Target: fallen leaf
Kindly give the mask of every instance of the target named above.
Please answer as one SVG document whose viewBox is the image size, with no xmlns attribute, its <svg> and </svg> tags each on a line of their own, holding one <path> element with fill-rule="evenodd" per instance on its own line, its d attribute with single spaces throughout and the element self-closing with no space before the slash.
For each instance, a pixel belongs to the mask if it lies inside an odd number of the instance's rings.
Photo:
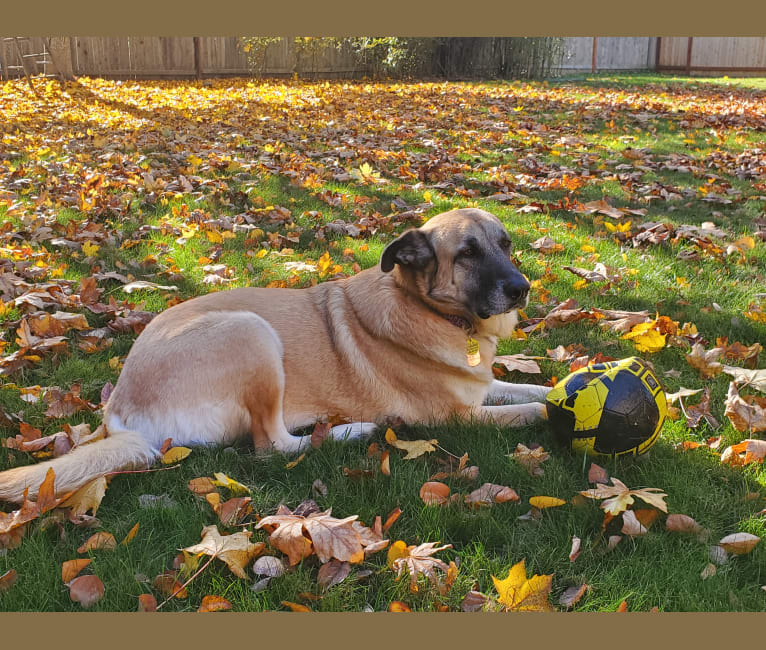
<svg viewBox="0 0 766 650">
<path fill-rule="evenodd" d="M 18 575 L 15 569 L 10 569 L 0 576 L 0 593 L 7 591 L 15 584 L 18 578 Z"/>
<path fill-rule="evenodd" d="M 92 562 L 92 559 L 76 559 L 63 562 L 61 575 L 62 575 L 62 583 L 69 583 L 74 578 L 86 567 Z"/>
<path fill-rule="evenodd" d="M 151 594 L 141 594 L 138 598 L 138 612 L 157 612 L 157 603 L 155 597 Z"/>
<path fill-rule="evenodd" d="M 166 571 L 155 578 L 152 584 L 154 589 L 168 597 L 173 597 L 179 599 L 186 599 L 188 596 L 188 591 L 177 579 L 177 572 L 173 571 Z"/>
<path fill-rule="evenodd" d="M 279 577 L 285 573 L 285 565 L 281 559 L 271 556 L 263 556 L 256 559 L 252 569 L 253 573 L 260 576 L 266 576 L 270 578 Z"/>
<path fill-rule="evenodd" d="M 538 359 L 541 357 L 529 357 L 520 353 L 515 355 L 507 355 L 495 356 L 493 363 L 497 363 L 502 365 L 509 371 L 516 371 L 528 374 L 541 374 L 541 369 L 534 359 Z"/>
<path fill-rule="evenodd" d="M 397 506 L 387 517 L 385 522 L 382 527 L 382 531 L 383 533 L 387 532 L 390 528 L 402 514 L 402 510 Z"/>
<path fill-rule="evenodd" d="M 449 499 L 450 489 L 445 483 L 431 481 L 423 484 L 420 489 L 419 496 L 427 505 L 443 505 L 447 503 Z"/>
<path fill-rule="evenodd" d="M 390 466 L 389 453 L 390 452 L 386 451 L 382 453 L 380 463 L 381 472 L 386 476 L 390 476 Z"/>
<path fill-rule="evenodd" d="M 294 612 L 311 612 L 312 610 L 308 607 L 301 604 L 282 600 L 281 604 L 289 609 Z"/>
<path fill-rule="evenodd" d="M 624 613 L 628 611 L 627 603 L 624 599 L 618 607 L 616 611 L 616 612 L 620 613 Z"/>
<path fill-rule="evenodd" d="M 741 532 L 729 535 L 720 540 L 718 545 L 728 553 L 732 554 L 741 555 L 751 552 L 756 545 L 760 542 L 760 537 L 749 533 Z"/>
<path fill-rule="evenodd" d="M 561 506 L 566 504 L 565 500 L 553 497 L 545 496 L 534 496 L 529 499 L 530 505 L 538 509 L 542 509 Z"/>
<path fill-rule="evenodd" d="M 570 562 L 574 562 L 580 554 L 581 550 L 581 539 L 573 535 L 572 540 L 572 544 L 571 549 L 569 554 L 569 558 Z"/>
<path fill-rule="evenodd" d="M 703 417 L 707 423 L 713 428 L 718 428 L 720 425 L 710 412 L 710 388 L 706 387 L 699 403 L 695 405 L 686 405 L 687 425 L 688 428 L 696 428 Z"/>
<path fill-rule="evenodd" d="M 718 360 L 725 350 L 719 347 L 706 351 L 701 343 L 695 343 L 692 347 L 691 352 L 685 356 L 689 365 L 698 370 L 703 378 L 711 378 L 723 371 L 723 365 Z"/>
<path fill-rule="evenodd" d="M 766 454 L 766 441 L 757 439 L 745 439 L 739 443 L 726 448 L 721 456 L 721 463 L 736 466 L 743 466 L 755 462 L 762 463 Z"/>
<path fill-rule="evenodd" d="M 635 514 L 632 510 L 626 510 L 622 513 L 623 523 L 621 531 L 624 534 L 632 537 L 644 535 L 647 533 L 647 529 L 639 522 Z"/>
<path fill-rule="evenodd" d="M 545 473 L 540 466 L 545 461 L 549 459 L 550 455 L 542 446 L 537 446 L 533 450 L 520 443 L 518 443 L 516 449 L 511 456 L 518 462 L 527 469 L 530 476 L 541 476 Z"/>
<path fill-rule="evenodd" d="M 554 611 L 548 599 L 548 595 L 552 587 L 552 575 L 534 575 L 527 580 L 524 559 L 510 569 L 507 578 L 500 580 L 494 576 L 491 576 L 495 587 L 499 595 L 499 601 L 507 611 Z"/>
<path fill-rule="evenodd" d="M 392 601 L 388 608 L 388 612 L 403 613 L 412 612 L 411 608 L 405 603 L 402 601 Z"/>
<path fill-rule="evenodd" d="M 326 497 L 328 494 L 328 488 L 320 479 L 316 479 L 312 484 L 312 492 L 317 496 L 321 496 Z"/>
<path fill-rule="evenodd" d="M 639 498 L 662 511 L 667 513 L 667 506 L 663 500 L 667 495 L 657 488 L 644 488 L 636 490 L 632 490 L 616 478 L 611 478 L 613 486 L 600 484 L 595 488 L 579 492 L 583 496 L 593 499 L 606 499 L 601 503 L 601 508 L 614 516 L 618 515 L 634 502 L 634 496 Z"/>
<path fill-rule="evenodd" d="M 691 517 L 681 514 L 669 514 L 666 520 L 666 528 L 668 531 L 684 533 L 699 534 L 706 530 L 701 526 Z"/>
<path fill-rule="evenodd" d="M 265 549 L 265 543 L 250 543 L 251 531 L 242 531 L 231 535 L 221 536 L 216 525 L 202 527 L 202 538 L 201 543 L 182 549 L 191 554 L 202 554 L 217 558 L 224 562 L 235 575 L 240 578 L 246 578 L 244 568 L 258 555 Z"/>
<path fill-rule="evenodd" d="M 139 522 L 137 522 L 131 529 L 125 537 L 121 542 L 121 545 L 126 545 L 130 543 L 137 533 L 139 526 Z"/>
<path fill-rule="evenodd" d="M 741 387 L 745 387 L 749 386 L 763 393 L 766 393 L 766 369 L 754 369 L 752 370 L 743 368 L 724 365 L 722 371 L 734 377 L 735 383 Z"/>
<path fill-rule="evenodd" d="M 88 609 L 103 598 L 105 591 L 103 583 L 100 578 L 94 575 L 88 575 L 75 578 L 69 582 L 70 599 L 75 602 L 79 602 L 84 609 Z"/>
<path fill-rule="evenodd" d="M 288 462 L 285 466 L 285 469 L 292 469 L 298 465 L 305 458 L 306 454 L 302 453 L 296 460 Z"/>
<path fill-rule="evenodd" d="M 77 549 L 79 553 L 84 553 L 93 550 L 114 550 L 116 547 L 116 541 L 113 535 L 108 532 L 97 532 L 89 538 Z"/>
<path fill-rule="evenodd" d="M 343 582 L 350 572 L 350 563 L 333 559 L 320 567 L 317 578 L 319 586 L 326 589 Z"/>
<path fill-rule="evenodd" d="M 385 434 L 385 439 L 387 443 L 397 448 L 407 451 L 407 455 L 404 456 L 404 460 L 413 459 L 418 457 L 426 453 L 430 453 L 436 450 L 435 446 L 439 441 L 435 439 L 427 440 L 422 440 L 406 441 L 398 439 L 392 429 L 388 428 Z"/>
<path fill-rule="evenodd" d="M 452 548 L 452 544 L 437 546 L 438 542 L 429 542 L 414 546 L 408 546 L 407 555 L 398 557 L 392 561 L 392 568 L 397 572 L 397 580 L 406 570 L 410 576 L 410 591 L 414 592 L 418 590 L 417 585 L 417 580 L 420 575 L 426 576 L 431 583 L 438 588 L 441 584 L 436 572 L 436 568 L 446 573 L 449 569 L 448 565 L 432 555 L 442 550 Z"/>
<path fill-rule="evenodd" d="M 212 480 L 213 485 L 225 488 L 235 495 L 243 496 L 251 494 L 249 488 L 233 479 L 229 478 L 225 473 L 216 472 L 214 474 L 215 480 Z"/>
<path fill-rule="evenodd" d="M 716 575 L 717 571 L 716 565 L 712 563 L 707 563 L 705 567 L 699 576 L 704 580 L 705 580 Z"/>
<path fill-rule="evenodd" d="M 107 489 L 107 483 L 105 475 L 91 481 L 80 488 L 73 494 L 65 500 L 61 502 L 60 507 L 70 507 L 73 516 L 77 516 L 82 515 L 89 511 L 95 516 Z"/>
<path fill-rule="evenodd" d="M 481 487 L 465 496 L 465 503 L 474 506 L 490 506 L 496 503 L 502 503 L 512 501 L 519 501 L 520 499 L 516 491 L 509 487 L 488 483 L 484 483 Z"/>
<path fill-rule="evenodd" d="M 578 586 L 574 586 L 569 588 L 563 592 L 559 599 L 559 605 L 568 609 L 573 607 L 582 597 L 589 588 L 587 584 L 584 583 Z"/>
<path fill-rule="evenodd" d="M 608 473 L 606 469 L 600 466 L 595 463 L 591 463 L 588 474 L 588 482 L 591 483 L 601 484 L 605 484 L 609 481 L 609 477 Z"/>
<path fill-rule="evenodd" d="M 189 456 L 192 450 L 186 447 L 171 447 L 168 451 L 163 454 L 160 459 L 161 463 L 166 465 L 179 462 Z"/>
<path fill-rule="evenodd" d="M 473 590 L 468 592 L 461 603 L 461 610 L 464 612 L 472 612 L 481 611 L 484 607 L 488 600 L 486 596 L 480 592 Z"/>
<path fill-rule="evenodd" d="M 739 393 L 734 382 L 730 382 L 727 397 L 725 404 L 725 414 L 729 419 L 736 430 L 742 432 L 747 431 L 753 433 L 762 431 L 766 431 L 766 406 L 762 406 L 756 403 L 749 403 L 742 398 Z"/>
<path fill-rule="evenodd" d="M 227 611 L 232 609 L 232 603 L 220 596 L 212 595 L 205 595 L 203 598 L 197 612 L 202 613 L 222 611 Z"/>
<path fill-rule="evenodd" d="M 202 496 L 216 491 L 216 483 L 208 477 L 198 477 L 190 480 L 187 486 L 191 491 L 198 495 Z"/>
</svg>

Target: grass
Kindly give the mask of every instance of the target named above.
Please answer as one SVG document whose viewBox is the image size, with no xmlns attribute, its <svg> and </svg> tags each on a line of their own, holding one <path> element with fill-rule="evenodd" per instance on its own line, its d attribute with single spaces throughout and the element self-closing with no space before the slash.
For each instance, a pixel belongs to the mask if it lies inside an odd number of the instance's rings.
<svg viewBox="0 0 766 650">
<path fill-rule="evenodd" d="M 764 174 L 740 178 L 733 162 L 714 168 L 716 156 L 756 151 L 763 138 L 763 79 L 731 80 L 638 75 L 597 75 L 539 83 L 400 85 L 396 94 L 387 86 L 355 84 L 251 84 L 222 79 L 210 85 L 83 81 L 83 87 L 51 88 L 47 100 L 67 107 L 67 119 L 40 114 L 21 83 L 0 84 L 0 108 L 10 124 L 25 125 L 27 137 L 7 127 L 0 190 L 5 250 L 21 247 L 8 233 L 27 229 L 46 178 L 55 176 L 81 190 L 89 173 L 103 173 L 112 181 L 97 196 L 132 194 L 127 210 L 100 215 L 63 204 L 53 189 L 45 217 L 62 225 L 100 223 L 121 239 L 102 244 L 95 260 L 84 260 L 43 241 L 29 244 L 76 286 L 98 266 L 178 288 L 182 299 L 222 288 L 204 284 L 206 257 L 232 268 L 234 279 L 226 288 L 284 282 L 297 287 L 328 279 L 284 269 L 284 261 L 316 261 L 326 251 L 345 274 L 376 264 L 383 248 L 403 227 L 392 222 L 361 238 L 316 234 L 322 224 L 390 214 L 396 196 L 416 206 L 428 190 L 433 205 L 424 215 L 473 204 L 495 212 L 507 226 L 523 271 L 545 289 L 532 296 L 527 316 L 544 316 L 556 299 L 576 298 L 583 306 L 656 312 L 697 326 L 711 348 L 722 335 L 746 345 L 766 341 L 766 326 L 744 316 L 766 285 L 766 245 L 760 241 L 744 253 L 687 261 L 677 258 L 683 241 L 636 249 L 606 233 L 603 220 L 564 208 L 532 213 L 488 199 L 501 177 L 532 201 L 608 199 L 615 207 L 648 208 L 647 216 L 631 219 L 698 225 L 710 220 L 731 232 L 731 240 L 754 234 L 764 209 Z M 481 468 L 476 484 L 447 479 L 453 492 L 467 493 L 486 481 L 514 487 L 522 501 L 474 511 L 462 503 L 428 508 L 417 491 L 440 466 L 441 451 L 408 462 L 392 449 L 391 475 L 351 480 L 343 468 L 378 470 L 364 443 L 327 443 L 287 470 L 288 456 L 257 454 L 246 441 L 229 448 L 197 449 L 174 470 L 114 477 L 98 512 L 100 527 L 121 540 L 138 521 L 136 539 L 111 551 L 91 551 L 88 571 L 102 578 L 107 592 L 94 611 L 135 610 L 139 594 L 152 592 L 151 580 L 170 567 L 180 548 L 197 543 L 203 526 L 219 523 L 210 506 L 187 489 L 188 480 L 221 471 L 250 487 L 254 511 L 264 516 L 312 497 L 339 518 L 356 514 L 367 524 L 399 507 L 403 513 L 389 531 L 390 540 L 452 544 L 438 556 L 459 563 L 458 579 L 444 597 L 422 581 L 416 594 L 386 566 L 385 551 L 372 556 L 340 584 L 322 592 L 317 585 L 318 560 L 310 557 L 257 594 L 217 561 L 190 584 L 188 599 L 169 601 L 165 611 L 194 611 L 207 593 L 225 597 L 238 612 L 283 609 L 281 601 L 302 602 L 319 611 L 385 610 L 396 599 L 419 611 L 432 611 L 439 602 L 456 611 L 469 589 L 494 594 L 491 576 L 502 577 L 523 557 L 529 574 L 553 574 L 552 603 L 570 586 L 587 583 L 591 588 L 575 608 L 580 611 L 614 611 L 624 599 L 630 610 L 701 611 L 766 610 L 766 548 L 733 558 L 703 582 L 709 543 L 666 532 L 660 519 L 643 538 L 625 538 L 606 554 L 601 533 L 603 513 L 593 501 L 544 511 L 540 521 L 522 521 L 532 495 L 570 498 L 588 487 L 589 460 L 557 448 L 546 424 L 514 430 L 463 422 L 435 427 L 397 427 L 399 438 L 438 438 L 439 446 Z M 732 470 L 706 447 L 682 453 L 675 444 L 721 434 L 724 446 L 743 439 L 722 414 L 729 376 L 705 380 L 685 362 L 683 348 L 668 347 L 650 357 L 667 389 L 711 387 L 712 412 L 723 427 L 688 429 L 682 419 L 665 423 L 662 439 L 642 458 L 602 462 L 608 471 L 631 487 L 658 487 L 667 493 L 669 512 L 688 514 L 711 531 L 710 543 L 739 530 L 765 536 L 766 474 L 759 464 Z M 71 332 L 68 355 L 46 356 L 38 363 L 1 380 L 0 407 L 51 434 L 67 422 L 99 424 L 99 412 L 62 419 L 45 418 L 45 404 L 23 402 L 17 387 L 82 385 L 83 396 L 96 404 L 103 384 L 119 380 L 118 366 L 136 337 L 120 333 L 103 353 L 84 355 Z M 7 611 L 79 611 L 61 580 L 61 563 L 79 556 L 76 549 L 95 531 L 65 524 L 63 530 L 32 523 L 20 547 L 0 552 L 0 574 L 15 568 L 19 581 L 0 597 L 0 609 Z M 633 343 L 580 323 L 501 343 L 497 353 L 542 355 L 559 344 L 581 343 L 591 356 L 599 352 L 618 358 L 636 354 Z M 240 232 L 216 245 L 201 233 L 182 244 L 169 227 L 188 228 L 197 209 L 209 220 L 248 211 L 263 234 L 253 239 Z M 479 193 L 474 197 L 396 174 L 401 165 L 423 165 L 433 148 L 431 138 L 467 165 L 443 176 Z M 312 181 L 309 167 L 338 148 L 353 152 L 342 164 L 355 169 L 366 159 L 390 182 L 380 187 L 333 179 L 325 166 Z M 168 191 L 151 204 L 141 188 L 141 174 L 153 170 L 167 181 L 184 173 L 210 182 L 203 189 Z M 622 279 L 603 292 L 596 283 L 578 291 L 564 265 L 591 267 L 596 260 L 622 270 Z M 649 148 L 656 163 L 669 154 L 679 154 L 703 172 L 635 166 L 622 155 L 627 145 Z M 161 311 L 175 294 L 156 292 L 123 293 L 119 281 L 105 280 L 101 299 L 129 299 L 146 310 Z M 509 456 L 518 444 L 534 442 L 552 452 L 542 477 L 532 477 Z M 586 184 L 572 192 L 548 184 L 566 168 L 579 172 L 584 154 L 594 155 Z M 511 381 L 541 382 L 568 374 L 568 365 L 543 359 L 541 377 L 512 373 Z M 11 307 L 2 316 L 6 356 L 15 350 L 15 323 L 25 312 Z M 639 186 L 655 183 L 674 190 L 680 198 L 644 202 Z M 274 204 L 290 209 L 293 226 L 265 221 L 257 210 Z M 543 256 L 528 245 L 545 233 L 564 246 L 564 252 Z M 268 234 L 300 234 L 281 257 L 266 245 Z M 729 186 L 742 192 L 730 205 L 704 202 L 710 185 L 719 194 Z M 30 455 L 3 449 L 0 470 L 35 461 Z M 257 162 L 267 146 L 277 150 L 269 162 L 298 174 L 272 174 Z M 138 165 L 139 173 L 95 162 L 103 152 Z M 316 195 L 326 188 L 349 196 L 340 206 L 330 206 Z M 140 496 L 168 495 L 171 507 L 140 507 Z M 90 156 L 78 159 L 65 143 L 85 142 Z M 582 539 L 582 552 L 574 563 L 568 557 L 573 535 Z M 145 115 L 133 108 L 144 90 L 152 92 Z M 92 327 L 106 326 L 108 317 L 84 311 Z M 744 118 L 728 119 L 721 110 L 744 105 Z M 327 497 L 311 492 L 315 478 L 326 483 Z M 531 153 L 542 173 L 519 162 Z M 19 175 L 32 178 L 32 192 L 17 184 Z M 276 128 L 274 119 L 291 116 L 289 129 Z M 580 139 L 580 145 L 560 145 L 562 135 Z M 218 128 L 205 121 L 212 114 L 227 122 Z M 186 135 L 186 142 L 171 141 L 175 131 Z M 204 162 L 188 163 L 190 153 Z M 371 440 L 384 445 L 381 432 Z"/>
</svg>

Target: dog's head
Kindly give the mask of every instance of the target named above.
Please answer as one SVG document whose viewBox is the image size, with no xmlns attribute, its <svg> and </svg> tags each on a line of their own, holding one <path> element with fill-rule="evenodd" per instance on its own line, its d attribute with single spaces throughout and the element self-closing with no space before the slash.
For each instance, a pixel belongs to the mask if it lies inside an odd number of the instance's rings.
<svg viewBox="0 0 766 650">
<path fill-rule="evenodd" d="M 473 322 L 524 307 L 527 303 L 530 284 L 510 259 L 511 241 L 506 229 L 497 217 L 488 212 L 477 209 L 458 209 L 436 215 L 419 228 L 407 231 L 387 246 L 382 255 L 380 264 L 382 272 L 391 272 L 396 266 L 404 284 L 433 308 L 442 313 L 464 316 Z"/>
</svg>

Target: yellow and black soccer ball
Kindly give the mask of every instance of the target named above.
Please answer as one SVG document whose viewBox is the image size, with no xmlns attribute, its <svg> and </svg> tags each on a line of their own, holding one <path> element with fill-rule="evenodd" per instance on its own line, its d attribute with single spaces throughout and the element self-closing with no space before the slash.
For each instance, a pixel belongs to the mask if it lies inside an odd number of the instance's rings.
<svg viewBox="0 0 766 650">
<path fill-rule="evenodd" d="M 658 379 L 648 364 L 636 356 L 625 359 L 591 365 L 575 371 L 557 383 L 547 396 L 547 414 L 555 436 L 563 444 L 575 451 L 598 457 L 611 457 L 643 454 L 657 441 L 667 412 L 666 397 Z"/>
</svg>

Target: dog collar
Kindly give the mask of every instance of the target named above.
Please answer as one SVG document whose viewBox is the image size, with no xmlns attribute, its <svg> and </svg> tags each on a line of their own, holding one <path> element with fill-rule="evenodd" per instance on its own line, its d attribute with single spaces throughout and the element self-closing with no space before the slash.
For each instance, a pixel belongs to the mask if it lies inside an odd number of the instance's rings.
<svg viewBox="0 0 766 650">
<path fill-rule="evenodd" d="M 458 315 L 438 313 L 440 316 L 451 324 L 461 329 L 465 332 L 467 337 L 466 342 L 466 364 L 472 367 L 481 364 L 481 359 L 479 345 L 478 341 L 473 337 L 474 327 L 467 319 Z"/>
<path fill-rule="evenodd" d="M 453 325 L 468 332 L 472 330 L 473 326 L 468 319 L 458 315 L 450 314 L 440 314 L 442 317 Z"/>
</svg>

